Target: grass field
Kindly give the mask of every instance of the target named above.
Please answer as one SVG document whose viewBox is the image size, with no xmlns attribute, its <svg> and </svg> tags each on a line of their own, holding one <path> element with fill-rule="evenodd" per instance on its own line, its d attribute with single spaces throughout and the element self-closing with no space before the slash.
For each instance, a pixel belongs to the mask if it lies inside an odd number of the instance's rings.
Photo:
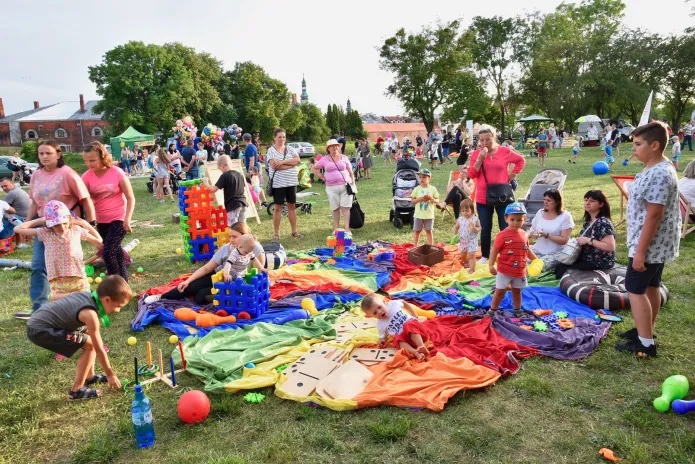
<svg viewBox="0 0 695 464">
<path fill-rule="evenodd" d="M 141 451 L 135 447 L 130 418 L 130 395 L 108 390 L 101 399 L 73 404 L 65 399 L 74 374 L 75 360 L 56 361 L 52 354 L 27 342 L 24 323 L 11 319 L 12 312 L 28 308 L 29 271 L 0 271 L 0 463 L 59 462 L 80 463 L 203 463 L 216 464 L 305 462 L 310 463 L 602 463 L 597 450 L 607 446 L 631 463 L 695 463 L 695 423 L 692 417 L 656 413 L 651 404 L 666 376 L 680 373 L 694 379 L 695 312 L 691 302 L 695 300 L 693 236 L 682 241 L 680 259 L 666 268 L 664 276 L 672 297 L 659 319 L 659 358 L 645 361 L 615 351 L 616 332 L 631 327 L 630 317 L 611 331 L 595 353 L 583 361 L 567 362 L 538 357 L 524 362 L 522 371 L 488 389 L 455 395 L 442 413 L 412 412 L 390 407 L 339 413 L 279 399 L 267 390 L 268 398 L 258 406 L 243 402 L 243 394 L 211 395 L 213 412 L 205 423 L 194 427 L 182 425 L 175 412 L 179 393 L 158 385 L 147 390 L 153 404 L 157 442 L 152 449 Z M 181 243 L 170 215 L 177 211 L 174 203 L 159 204 L 147 193 L 144 178 L 132 181 L 137 199 L 135 220 L 161 224 L 162 228 L 136 227 L 132 236 L 142 241 L 133 253 L 136 265 L 144 267 L 144 275 L 133 275 L 130 282 L 137 293 L 195 268 L 173 252 Z M 357 242 L 378 239 L 396 242 L 411 241 L 409 229 L 396 230 L 389 222 L 392 169 L 377 158 L 373 181 L 359 181 L 359 198 L 367 217 L 367 225 L 353 235 Z M 583 210 L 583 194 L 589 189 L 602 188 L 610 198 L 616 223 L 619 215 L 619 192 L 609 177 L 592 175 L 591 164 L 601 157 L 598 148 L 586 148 L 575 165 L 567 164 L 568 150 L 551 151 L 547 166 L 567 168 L 570 176 L 564 190 L 565 205 L 579 225 Z M 128 379 L 135 350 L 142 356 L 144 340 L 151 340 L 154 348 L 168 349 L 168 332 L 157 325 L 139 334 L 136 349 L 125 346 L 136 304 L 130 303 L 104 332 L 111 360 L 121 379 Z M 306 237 L 300 241 L 289 237 L 289 225 L 284 221 L 280 239 L 290 249 L 321 247 L 332 226 L 323 185 L 318 185 L 313 215 L 299 215 L 299 229 Z M 453 218 L 437 216 L 435 240 L 448 241 L 452 234 Z M 261 211 L 262 224 L 251 226 L 262 242 L 273 236 L 270 216 Z M 530 180 L 538 171 L 535 159 L 530 159 L 520 179 L 520 193 L 525 194 Z M 640 167 L 619 165 L 630 145 L 622 145 L 615 167 L 616 174 L 634 174 Z M 433 183 L 443 192 L 452 165 L 448 164 L 433 174 Z M 618 229 L 619 261 L 626 262 L 625 226 Z M 186 373 L 179 378 L 185 388 L 201 388 L 201 384 Z M 20 251 L 9 257 L 30 260 L 30 251 Z M 682 167 L 693 157 L 687 151 Z"/>
</svg>

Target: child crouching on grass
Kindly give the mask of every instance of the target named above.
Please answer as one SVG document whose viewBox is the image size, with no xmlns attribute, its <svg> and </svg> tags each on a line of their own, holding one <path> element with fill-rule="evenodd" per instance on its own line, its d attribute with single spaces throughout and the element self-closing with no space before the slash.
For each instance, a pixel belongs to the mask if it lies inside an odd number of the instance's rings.
<svg viewBox="0 0 695 464">
<path fill-rule="evenodd" d="M 537 258 L 530 247 L 528 238 L 526 233 L 522 228 L 526 215 L 526 210 L 522 203 L 510 203 L 505 210 L 505 217 L 508 227 L 496 235 L 489 260 L 489 270 L 491 274 L 496 276 L 496 289 L 492 299 L 491 307 L 485 316 L 493 316 L 499 308 L 500 303 L 507 291 L 507 287 L 511 284 L 514 317 L 524 317 L 525 313 L 521 309 L 522 298 L 521 289 L 527 286 L 526 269 L 527 258 L 532 260 Z M 494 266 L 497 260 L 498 268 Z"/>
<path fill-rule="evenodd" d="M 53 200 L 45 204 L 44 217 L 29 221 L 15 227 L 15 232 L 27 236 L 36 236 L 45 246 L 45 257 L 47 276 L 50 286 L 51 300 L 61 298 L 73 292 L 88 291 L 90 287 L 85 272 L 81 240 L 89 241 L 99 249 L 102 245 L 102 239 L 96 230 L 86 221 L 74 217 L 66 205 L 59 201 Z"/>
<path fill-rule="evenodd" d="M 77 400 L 98 398 L 101 392 L 92 387 L 98 383 L 107 383 L 112 388 L 120 388 L 121 384 L 114 370 L 111 366 L 100 333 L 100 319 L 106 328 L 110 325 L 108 316 L 118 312 L 123 306 L 127 305 L 132 297 L 132 292 L 126 281 L 120 275 L 112 275 L 104 278 L 97 288 L 96 292 L 78 292 L 45 304 L 33 312 L 27 323 L 27 335 L 29 340 L 40 347 L 69 358 L 79 350 L 83 350 L 78 362 L 73 386 L 68 392 L 68 400 Z M 104 374 L 95 374 L 95 359 L 98 359 Z"/>
<path fill-rule="evenodd" d="M 640 357 L 656 357 L 656 347 L 654 340 L 654 328 L 661 305 L 660 285 L 664 266 L 679 256 L 681 218 L 679 204 L 678 181 L 674 167 L 664 155 L 667 143 L 668 134 L 666 126 L 660 122 L 653 122 L 636 128 L 633 134 L 633 155 L 644 164 L 644 169 L 636 175 L 630 187 L 627 208 L 627 233 L 628 261 L 625 283 L 636 328 L 619 334 L 626 340 L 615 345 L 617 350 L 634 354 Z"/>
<path fill-rule="evenodd" d="M 386 303 L 380 295 L 373 293 L 364 297 L 360 306 L 367 316 L 377 318 L 377 329 L 379 333 L 379 344 L 382 348 L 387 345 L 388 337 L 392 337 L 390 343 L 395 347 L 406 350 L 410 355 L 419 360 L 424 360 L 429 356 L 429 352 L 424 343 L 422 335 L 427 335 L 427 330 L 415 315 L 416 306 L 401 300 L 392 300 Z"/>
</svg>

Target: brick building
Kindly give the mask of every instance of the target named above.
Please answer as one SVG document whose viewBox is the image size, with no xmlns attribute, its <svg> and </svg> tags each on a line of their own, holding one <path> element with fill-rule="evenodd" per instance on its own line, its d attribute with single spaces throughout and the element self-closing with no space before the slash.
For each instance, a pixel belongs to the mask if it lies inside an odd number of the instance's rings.
<svg viewBox="0 0 695 464">
<path fill-rule="evenodd" d="M 0 101 L 0 146 L 19 146 L 23 142 L 41 139 L 54 139 L 60 144 L 64 152 L 80 151 L 81 147 L 93 141 L 101 141 L 108 122 L 103 119 L 103 114 L 93 112 L 93 107 L 99 102 L 95 101 L 85 101 L 82 94 L 78 101 L 67 101 L 41 107 L 38 101 L 34 101 L 34 109 L 6 116 L 1 97 Z"/>
</svg>

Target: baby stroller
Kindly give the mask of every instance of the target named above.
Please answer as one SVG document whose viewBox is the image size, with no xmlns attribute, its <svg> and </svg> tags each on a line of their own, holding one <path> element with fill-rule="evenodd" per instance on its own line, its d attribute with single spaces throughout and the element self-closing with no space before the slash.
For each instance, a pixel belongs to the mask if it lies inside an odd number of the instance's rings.
<svg viewBox="0 0 695 464">
<path fill-rule="evenodd" d="M 411 200 L 411 194 L 413 189 L 418 185 L 417 164 L 416 160 L 407 160 L 415 164 L 416 169 L 412 169 L 413 165 L 401 164 L 399 161 L 392 183 L 392 190 L 393 194 L 392 205 L 389 216 L 389 220 L 398 229 L 402 228 L 405 223 L 413 223 L 415 208 Z"/>
<path fill-rule="evenodd" d="M 554 168 L 548 168 L 540 171 L 534 178 L 525 197 L 517 200 L 524 204 L 527 211 L 526 220 L 523 227 L 526 230 L 530 229 L 531 223 L 537 212 L 543 209 L 543 201 L 545 192 L 549 189 L 555 189 L 561 192 L 567 177 L 567 173 L 564 169 Z"/>
<path fill-rule="evenodd" d="M 360 179 L 362 177 L 361 174 L 361 160 L 359 157 L 355 156 L 351 158 L 350 157 L 351 169 L 352 167 L 354 177 L 356 181 Z"/>
<path fill-rule="evenodd" d="M 176 174 L 174 169 L 170 165 L 169 170 L 169 187 L 174 195 L 178 194 L 178 190 L 179 186 L 178 184 L 179 180 L 185 179 L 185 175 L 183 171 L 178 175 Z M 155 176 L 154 169 L 151 173 L 149 180 L 146 185 L 149 192 L 154 193 L 153 187 Z M 165 192 L 167 187 L 165 186 Z"/>
</svg>

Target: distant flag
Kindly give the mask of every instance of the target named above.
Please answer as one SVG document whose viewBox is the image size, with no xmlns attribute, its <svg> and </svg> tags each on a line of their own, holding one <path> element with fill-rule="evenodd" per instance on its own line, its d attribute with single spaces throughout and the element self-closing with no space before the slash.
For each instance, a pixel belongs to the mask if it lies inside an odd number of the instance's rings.
<svg viewBox="0 0 695 464">
<path fill-rule="evenodd" d="M 639 122 L 638 127 L 642 126 L 648 123 L 651 110 L 653 91 L 651 91 L 647 100 Z"/>
</svg>

